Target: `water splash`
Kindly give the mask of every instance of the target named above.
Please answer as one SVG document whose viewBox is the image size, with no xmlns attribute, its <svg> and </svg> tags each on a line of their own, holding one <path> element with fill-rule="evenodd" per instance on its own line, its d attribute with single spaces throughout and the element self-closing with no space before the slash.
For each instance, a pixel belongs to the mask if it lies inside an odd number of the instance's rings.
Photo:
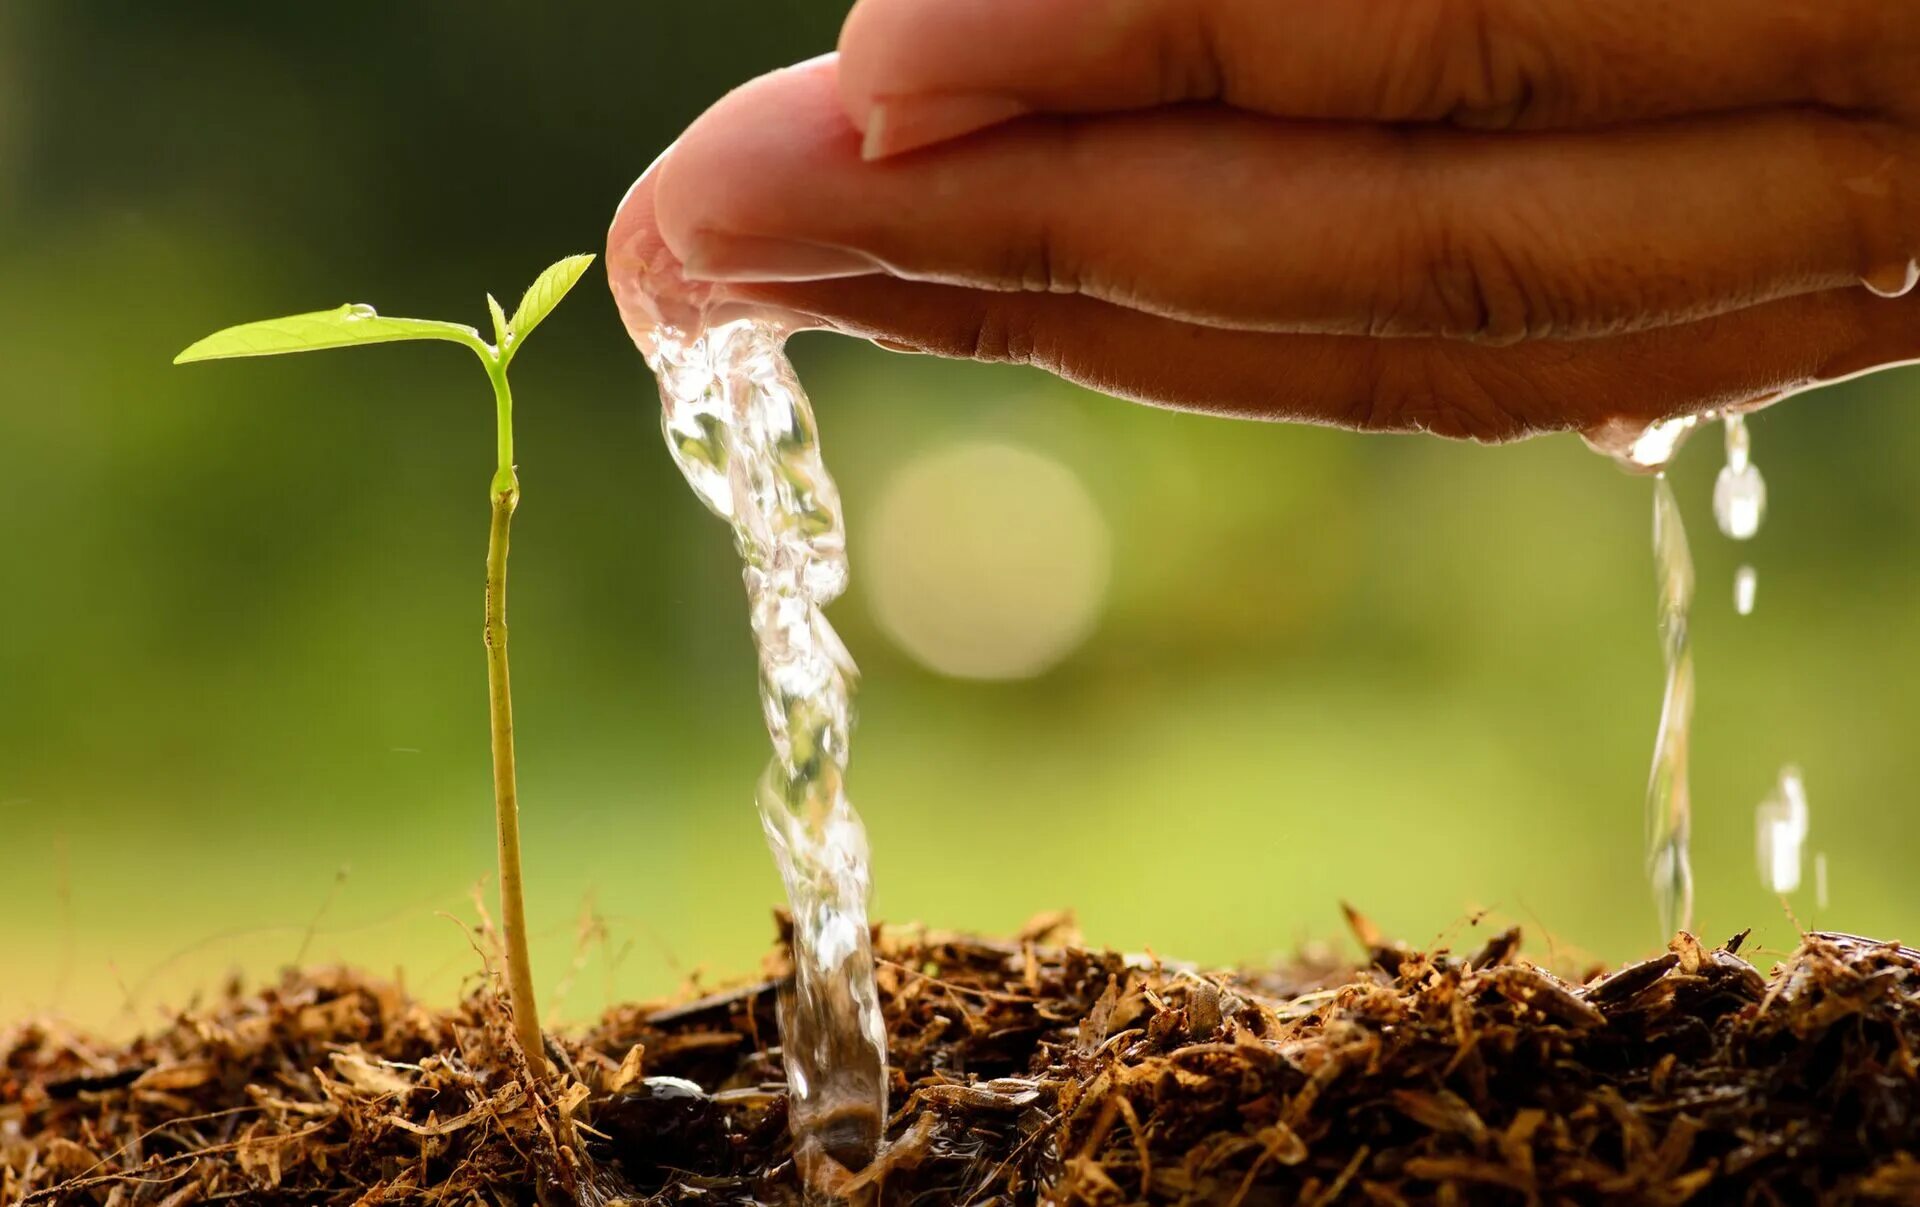
<svg viewBox="0 0 1920 1207">
<path fill-rule="evenodd" d="M 1658 598 L 1658 627 L 1666 672 L 1666 686 L 1647 792 L 1647 867 L 1664 935 L 1692 928 L 1693 884 L 1689 850 L 1691 813 L 1688 777 L 1688 758 L 1694 695 L 1694 676 L 1689 627 L 1690 611 L 1695 585 L 1694 567 L 1677 499 L 1665 474 L 1658 475 L 1654 484 L 1653 534 Z"/>
<path fill-rule="evenodd" d="M 742 560 L 760 671 L 760 698 L 774 754 L 755 796 L 764 833 L 781 872 L 793 919 L 794 974 L 780 1001 L 781 1048 L 790 1091 L 790 1119 L 803 1176 L 814 1186 L 832 1183 L 834 1168 L 857 1171 L 875 1158 L 886 1119 L 886 1043 L 876 990 L 867 911 L 870 885 L 866 833 L 845 792 L 856 668 L 822 610 L 847 587 L 848 568 L 837 487 L 823 465 L 812 409 L 783 351 L 784 332 L 770 323 L 741 319 L 696 332 L 657 326 L 641 344 L 660 382 L 665 437 L 674 459 L 699 498 L 732 526 Z"/>
</svg>

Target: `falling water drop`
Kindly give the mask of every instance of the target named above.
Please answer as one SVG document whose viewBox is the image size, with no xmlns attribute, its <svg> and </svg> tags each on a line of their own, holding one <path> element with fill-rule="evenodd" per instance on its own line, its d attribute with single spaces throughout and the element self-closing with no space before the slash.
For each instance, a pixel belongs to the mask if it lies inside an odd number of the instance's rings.
<svg viewBox="0 0 1920 1207">
<path fill-rule="evenodd" d="M 1734 540 L 1749 540 L 1756 534 L 1765 515 L 1766 485 L 1758 469 L 1751 461 L 1750 437 L 1744 416 L 1735 414 L 1727 417 L 1724 423 L 1727 462 L 1717 477 L 1713 494 L 1713 511 L 1717 525 L 1723 534 Z"/>
<path fill-rule="evenodd" d="M 1783 768 L 1774 792 L 1756 808 L 1756 851 L 1762 880 L 1773 893 L 1783 895 L 1797 891 L 1802 879 L 1802 851 L 1809 827 L 1809 809 L 1801 775 L 1796 767 Z"/>
<path fill-rule="evenodd" d="M 1757 573 L 1752 566 L 1743 564 L 1737 569 L 1734 584 L 1734 602 L 1737 615 L 1744 616 L 1751 615 L 1754 607 L 1757 588 Z"/>
<path fill-rule="evenodd" d="M 1727 468 L 1736 472 L 1745 472 L 1751 466 L 1751 436 L 1743 414 L 1729 413 L 1723 422 L 1725 452 Z"/>
</svg>

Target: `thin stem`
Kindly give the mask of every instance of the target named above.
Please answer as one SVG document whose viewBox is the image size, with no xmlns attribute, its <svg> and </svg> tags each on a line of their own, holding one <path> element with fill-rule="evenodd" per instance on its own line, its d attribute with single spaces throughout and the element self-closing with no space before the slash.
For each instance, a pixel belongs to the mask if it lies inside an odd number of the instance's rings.
<svg viewBox="0 0 1920 1207">
<path fill-rule="evenodd" d="M 513 402 L 506 376 L 506 352 L 503 350 L 483 357 L 496 397 L 497 468 L 492 487 L 495 496 L 508 491 L 514 496 L 514 505 L 518 500 L 518 486 L 515 470 L 512 419 Z"/>
<path fill-rule="evenodd" d="M 512 459 L 511 400 L 503 366 L 492 360 L 487 367 L 496 391 L 500 462 L 492 483 L 490 532 L 487 563 L 485 640 L 487 656 L 501 907 L 505 934 L 509 999 L 518 1041 L 534 1076 L 545 1076 L 547 1067 L 534 993 L 525 916 L 509 668 L 506 608 L 507 567 L 511 521 L 520 496 Z"/>
</svg>

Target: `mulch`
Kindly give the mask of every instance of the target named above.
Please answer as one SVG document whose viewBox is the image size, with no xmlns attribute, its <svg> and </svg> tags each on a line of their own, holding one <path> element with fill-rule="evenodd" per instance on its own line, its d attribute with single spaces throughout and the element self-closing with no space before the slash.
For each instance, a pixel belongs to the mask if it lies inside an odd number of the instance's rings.
<svg viewBox="0 0 1920 1207">
<path fill-rule="evenodd" d="M 836 1188 L 859 1203 L 1128 1204 L 1920 1203 L 1920 951 L 1819 931 L 1765 974 L 1741 957 L 1739 939 L 1711 949 L 1683 934 L 1658 958 L 1567 980 L 1522 956 L 1516 930 L 1460 954 L 1386 944 L 1356 915 L 1365 958 L 1230 975 L 1082 948 L 1062 919 L 1045 920 L 1007 942 L 905 929 L 881 933 L 879 977 L 889 1031 L 894 1111 L 883 1158 Z M 782 957 L 776 952 L 763 979 L 706 998 L 615 1008 L 587 1031 L 550 1038 L 555 1078 L 529 1079 L 493 986 L 482 982 L 454 1009 L 431 1008 L 350 969 L 290 973 L 274 987 L 230 993 L 131 1043 L 102 1043 L 45 1021 L 0 1033 L 0 1203 L 180 1207 L 203 1203 L 545 1205 L 800 1203 L 773 1012 Z"/>
</svg>

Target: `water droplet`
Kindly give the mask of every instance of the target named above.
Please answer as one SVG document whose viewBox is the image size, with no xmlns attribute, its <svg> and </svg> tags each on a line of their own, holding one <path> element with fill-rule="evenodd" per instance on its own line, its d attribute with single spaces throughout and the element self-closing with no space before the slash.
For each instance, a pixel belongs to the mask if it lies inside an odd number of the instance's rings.
<svg viewBox="0 0 1920 1207">
<path fill-rule="evenodd" d="M 1796 767 L 1782 768 L 1775 791 L 1756 808 L 1756 852 L 1762 881 L 1775 894 L 1787 894 L 1798 890 L 1802 877 L 1802 850 L 1809 828 L 1809 808 L 1800 773 Z"/>
<path fill-rule="evenodd" d="M 361 303 L 356 304 L 347 304 L 341 308 L 340 317 L 350 321 L 355 321 L 377 317 L 377 311 L 372 305 Z"/>
<path fill-rule="evenodd" d="M 1742 564 L 1736 572 L 1734 587 L 1734 601 L 1737 614 L 1744 617 L 1751 615 L 1754 607 L 1757 584 L 1757 573 L 1752 566 Z"/>
<path fill-rule="evenodd" d="M 1733 540 L 1748 540 L 1756 534 L 1764 517 L 1766 500 L 1765 482 L 1756 468 L 1750 465 L 1743 471 L 1736 471 L 1731 466 L 1723 467 L 1716 480 L 1713 497 L 1713 509 L 1716 522 L 1722 533 Z"/>
<path fill-rule="evenodd" d="M 1729 414 L 1723 422 L 1724 444 L 1727 467 L 1742 472 L 1750 465 L 1751 451 L 1751 435 L 1744 414 Z M 1708 418 L 1713 418 L 1710 411 Z"/>
<path fill-rule="evenodd" d="M 1619 466 L 1632 474 L 1662 473 L 1686 438 L 1701 422 L 1701 416 L 1689 415 L 1645 425 L 1614 421 L 1581 434 L 1590 448 L 1614 459 Z"/>
<path fill-rule="evenodd" d="M 1717 476 L 1713 496 L 1713 511 L 1717 525 L 1723 534 L 1734 540 L 1748 540 L 1756 534 L 1764 518 L 1766 501 L 1766 483 L 1750 457 L 1750 437 L 1744 417 L 1732 414 L 1725 421 L 1726 464 Z"/>
<path fill-rule="evenodd" d="M 1903 263 L 1895 262 L 1874 269 L 1863 276 L 1862 283 L 1869 291 L 1882 298 L 1894 299 L 1906 296 L 1920 284 L 1920 262 L 1910 260 Z"/>
</svg>

